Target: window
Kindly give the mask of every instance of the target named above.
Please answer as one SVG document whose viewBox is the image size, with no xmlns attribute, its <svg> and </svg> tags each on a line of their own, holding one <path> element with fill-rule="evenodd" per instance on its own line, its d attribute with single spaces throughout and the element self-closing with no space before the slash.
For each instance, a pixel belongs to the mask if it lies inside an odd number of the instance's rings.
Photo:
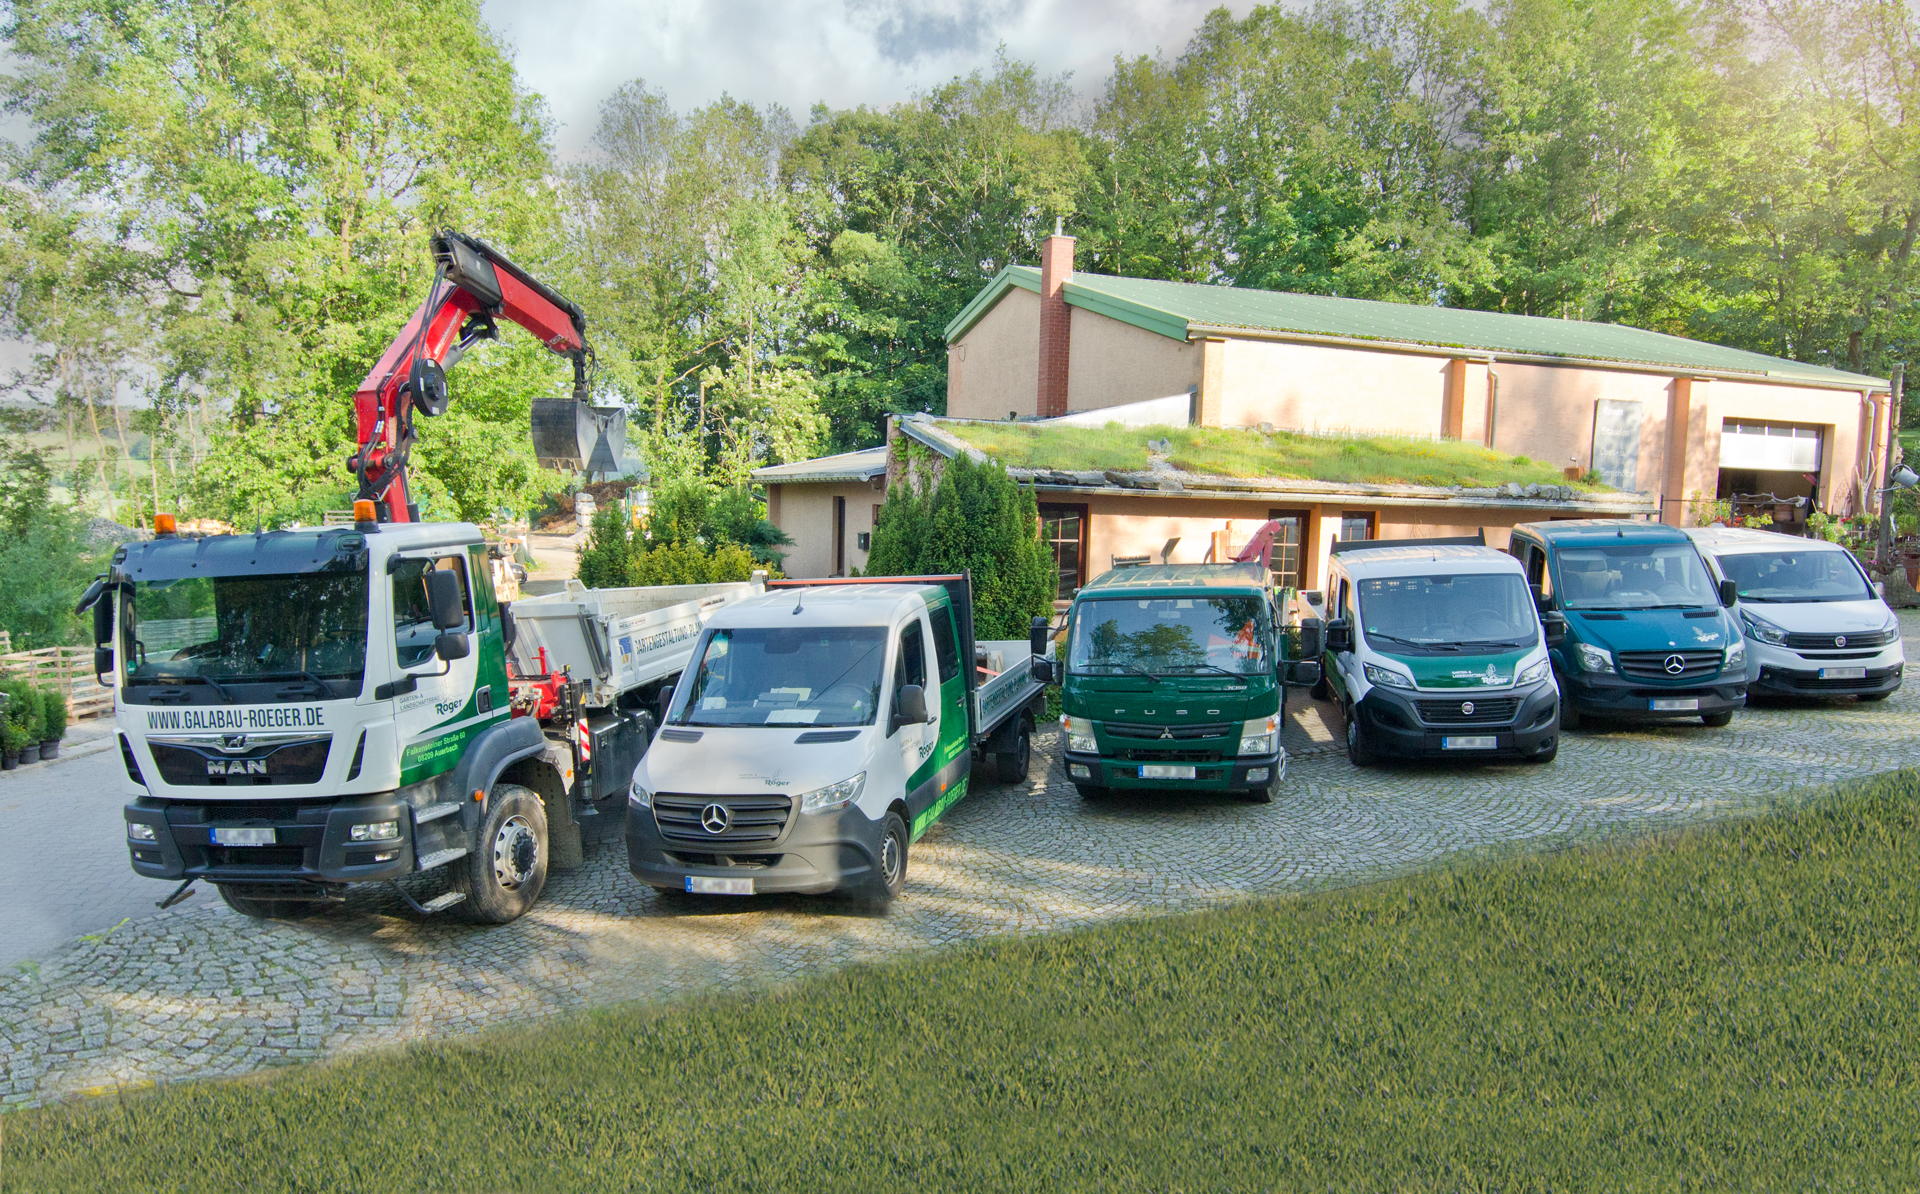
<svg viewBox="0 0 1920 1194">
<path fill-rule="evenodd" d="M 942 606 L 929 611 L 938 670 L 942 685 L 960 676 L 960 661 L 951 606 Z"/>
<path fill-rule="evenodd" d="M 425 576 L 430 571 L 453 571 L 458 578 L 466 624 L 453 630 L 460 633 L 470 633 L 473 623 L 473 606 L 464 559 L 455 555 L 436 558 L 403 558 L 394 566 L 392 586 L 397 664 L 403 668 L 418 666 L 432 658 L 434 641 L 440 632 L 434 626 L 428 603 Z"/>
<path fill-rule="evenodd" d="M 1056 577 L 1056 600 L 1069 600 L 1085 581 L 1085 548 L 1088 520 L 1086 506 L 1040 505 L 1041 538 L 1054 558 Z"/>
<path fill-rule="evenodd" d="M 1374 536 L 1374 513 L 1365 511 L 1349 511 L 1342 514 L 1339 540 L 1343 543 L 1372 540 Z"/>
<path fill-rule="evenodd" d="M 832 499 L 832 575 L 837 577 L 846 575 L 846 499 L 842 496 L 837 496 Z"/>
<path fill-rule="evenodd" d="M 1306 511 L 1269 510 L 1269 520 L 1280 523 L 1272 548 L 1269 565 L 1272 582 L 1276 588 L 1305 588 L 1305 580 L 1301 546 L 1305 542 L 1309 516 Z"/>
<path fill-rule="evenodd" d="M 724 726 L 769 726 L 786 725 L 855 726 L 871 724 L 878 706 L 886 635 L 882 627 L 746 628 L 713 631 L 696 651 L 686 698 L 669 712 L 669 724 Z"/>
<path fill-rule="evenodd" d="M 899 711 L 899 693 L 903 687 L 910 684 L 920 686 L 924 692 L 926 685 L 926 669 L 924 645 L 921 624 L 916 620 L 903 629 L 897 654 L 893 684 L 894 691 L 893 710 L 896 715 Z M 929 701 L 929 709 L 933 708 L 933 703 Z"/>
</svg>

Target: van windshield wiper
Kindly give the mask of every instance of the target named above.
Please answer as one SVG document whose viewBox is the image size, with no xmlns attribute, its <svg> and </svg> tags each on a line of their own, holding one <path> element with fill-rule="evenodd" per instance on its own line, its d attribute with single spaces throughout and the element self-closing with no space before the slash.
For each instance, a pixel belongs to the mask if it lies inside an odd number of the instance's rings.
<svg viewBox="0 0 1920 1194">
<path fill-rule="evenodd" d="M 1458 645 L 1462 647 L 1489 648 L 1517 648 L 1532 645 L 1533 638 L 1520 639 L 1488 640 L 1467 640 Z"/>
<path fill-rule="evenodd" d="M 1459 652 L 1460 648 L 1458 644 L 1435 641 L 1427 642 L 1367 629 L 1366 636 L 1370 639 L 1382 639 L 1422 649 Z"/>
<path fill-rule="evenodd" d="M 315 686 L 324 694 L 331 696 L 331 689 L 328 683 L 310 672 L 303 670 L 290 670 L 292 671 L 269 672 L 252 677 L 254 681 L 263 682 L 286 678 L 303 680 Z"/>
</svg>

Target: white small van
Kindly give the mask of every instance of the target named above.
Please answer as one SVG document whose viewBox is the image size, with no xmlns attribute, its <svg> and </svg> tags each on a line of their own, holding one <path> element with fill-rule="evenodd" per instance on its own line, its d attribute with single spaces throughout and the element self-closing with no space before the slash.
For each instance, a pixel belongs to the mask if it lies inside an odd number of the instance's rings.
<svg viewBox="0 0 1920 1194">
<path fill-rule="evenodd" d="M 1761 530 L 1715 526 L 1687 531 L 1720 577 L 1734 580 L 1738 594 L 1737 610 L 1747 642 L 1749 693 L 1812 697 L 1856 696 L 1864 701 L 1881 701 L 1900 687 L 1905 662 L 1899 622 L 1850 551 L 1837 544 Z"/>
</svg>

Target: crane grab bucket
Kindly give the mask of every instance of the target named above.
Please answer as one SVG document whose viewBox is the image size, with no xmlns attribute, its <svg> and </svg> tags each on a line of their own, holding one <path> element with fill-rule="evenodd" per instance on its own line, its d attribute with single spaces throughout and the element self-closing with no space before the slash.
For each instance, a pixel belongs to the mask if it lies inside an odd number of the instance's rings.
<svg viewBox="0 0 1920 1194">
<path fill-rule="evenodd" d="M 598 407 L 573 399 L 535 399 L 532 404 L 532 441 L 536 457 L 542 467 L 618 476 L 624 471 L 621 461 L 627 457 L 624 407 Z"/>
</svg>

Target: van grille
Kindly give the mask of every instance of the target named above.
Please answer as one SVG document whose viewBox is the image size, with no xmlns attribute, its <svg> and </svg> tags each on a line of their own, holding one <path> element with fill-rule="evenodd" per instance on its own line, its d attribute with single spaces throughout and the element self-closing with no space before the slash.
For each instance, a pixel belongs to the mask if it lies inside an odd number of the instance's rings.
<svg viewBox="0 0 1920 1194">
<path fill-rule="evenodd" d="M 1467 700 L 1421 700 L 1416 703 L 1422 721 L 1428 724 L 1472 724 L 1505 723 L 1513 718 L 1519 706 L 1519 697 L 1503 697 Z"/>
<path fill-rule="evenodd" d="M 1627 651 L 1616 653 L 1621 674 L 1640 678 L 1679 682 L 1707 677 L 1718 671 L 1722 661 L 1722 651 Z M 1670 666 L 1668 660 L 1679 660 L 1678 667 Z"/>
<path fill-rule="evenodd" d="M 1786 644 L 1789 648 L 1809 650 L 1832 650 L 1850 648 L 1882 647 L 1894 641 L 1898 633 L 1897 628 L 1882 631 L 1837 633 L 1828 634 L 1794 633 L 1786 635 Z"/>
<path fill-rule="evenodd" d="M 773 842 L 782 836 L 792 812 L 792 798 L 783 794 L 715 796 L 658 792 L 653 799 L 654 818 L 660 832 L 667 841 L 705 846 L 727 845 L 734 846 Z M 710 832 L 703 822 L 703 816 L 708 806 L 717 806 L 725 812 L 725 824 L 719 833 Z"/>
</svg>

